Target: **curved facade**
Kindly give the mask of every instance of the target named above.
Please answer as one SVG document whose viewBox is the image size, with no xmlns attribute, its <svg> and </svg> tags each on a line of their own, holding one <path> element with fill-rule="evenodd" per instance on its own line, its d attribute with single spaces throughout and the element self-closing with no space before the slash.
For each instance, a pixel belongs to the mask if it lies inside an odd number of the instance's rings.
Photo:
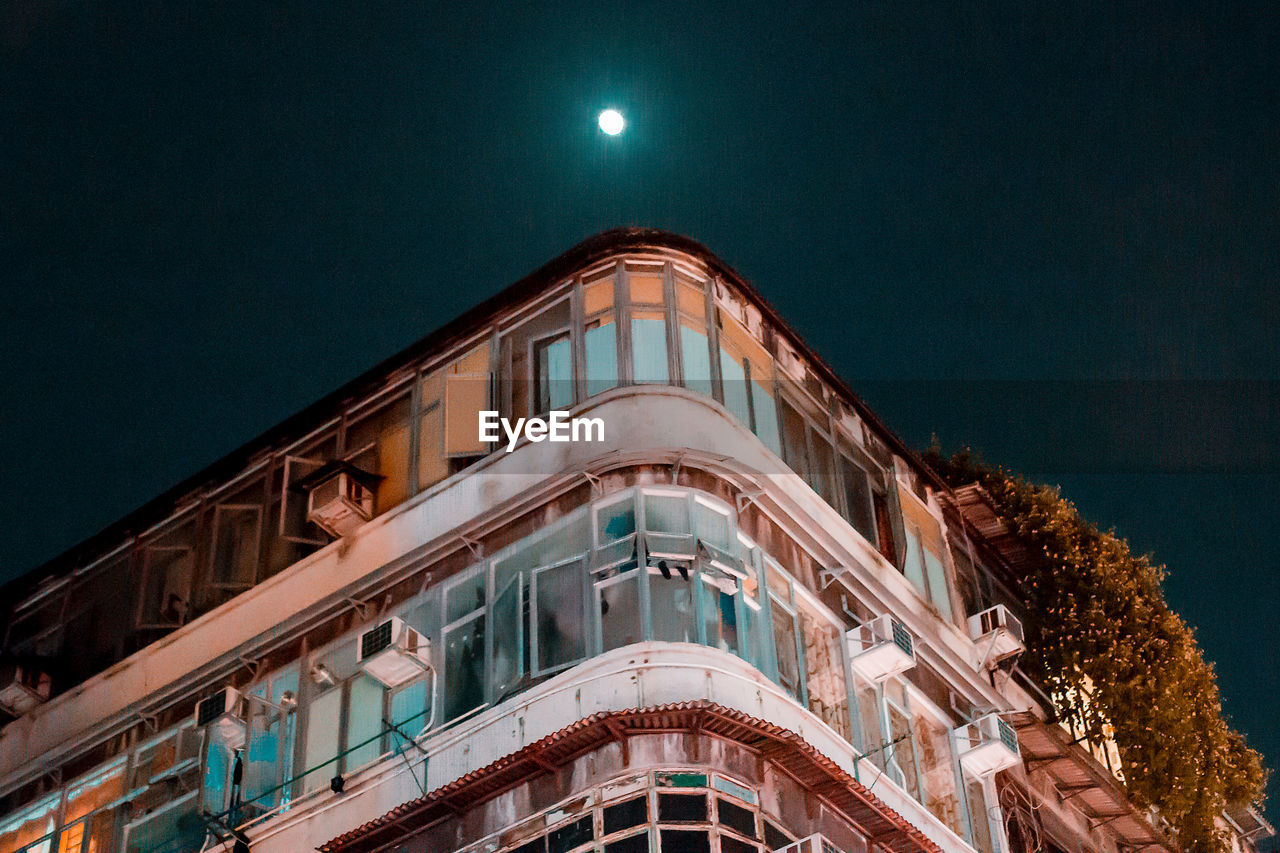
<svg viewBox="0 0 1280 853">
<path fill-rule="evenodd" d="M 506 851 L 525 853 L 810 850 L 976 851 L 1172 849 L 1157 824 L 1126 799 L 1113 746 L 1075 743 L 1044 695 L 1021 675 L 990 620 L 1017 613 L 1016 572 L 984 533 L 972 496 L 946 491 L 729 267 L 689 240 L 653 232 L 624 230 L 594 238 L 9 590 L 4 652 L 22 692 L 0 736 L 0 851 L 30 851 Z M 489 410 L 512 422 L 559 411 L 603 425 L 599 441 L 480 440 L 478 421 Z M 1254 837 L 1243 816 L 1226 817 L 1244 847 Z"/>
</svg>

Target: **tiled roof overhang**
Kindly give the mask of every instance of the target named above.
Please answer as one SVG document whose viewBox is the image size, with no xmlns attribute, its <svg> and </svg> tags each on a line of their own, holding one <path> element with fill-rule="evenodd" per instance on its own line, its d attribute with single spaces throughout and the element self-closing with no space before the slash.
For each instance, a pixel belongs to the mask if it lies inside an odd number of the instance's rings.
<svg viewBox="0 0 1280 853">
<path fill-rule="evenodd" d="M 978 536 L 981 543 L 995 554 L 1003 564 L 1003 568 L 1010 573 L 1012 578 L 1020 577 L 1031 563 L 1033 556 L 1013 529 L 999 514 L 994 499 L 979 483 L 963 486 L 939 492 L 939 499 L 956 510 L 967 524 Z"/>
<path fill-rule="evenodd" d="M 1017 731 L 1022 756 L 1028 771 L 1048 773 L 1061 795 L 1074 803 L 1096 828 L 1107 825 L 1124 839 L 1125 844 L 1135 850 L 1168 853 L 1176 848 L 1129 799 L 1120 783 L 1059 725 L 1043 721 L 1030 712 L 1017 712 L 1008 718 Z"/>
<path fill-rule="evenodd" d="M 623 743 L 624 755 L 628 736 L 674 732 L 702 733 L 745 745 L 796 781 L 805 791 L 828 802 L 865 834 L 870 844 L 895 853 L 941 853 L 939 846 L 796 733 L 713 702 L 701 701 L 594 714 L 391 811 L 318 847 L 320 853 L 372 853 L 400 842 L 412 833 L 450 815 L 458 815 L 535 777 L 564 765 L 582 755 L 616 741 Z"/>
</svg>

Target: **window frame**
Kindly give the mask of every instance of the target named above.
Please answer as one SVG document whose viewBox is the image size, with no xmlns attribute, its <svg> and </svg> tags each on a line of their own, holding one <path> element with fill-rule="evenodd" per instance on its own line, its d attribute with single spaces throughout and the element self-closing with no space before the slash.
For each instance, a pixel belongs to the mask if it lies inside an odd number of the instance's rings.
<svg viewBox="0 0 1280 853">
<path fill-rule="evenodd" d="M 529 404 L 531 411 L 524 417 L 535 417 L 545 415 L 552 411 L 560 411 L 573 408 L 579 401 L 577 393 L 578 383 L 577 379 L 576 360 L 574 356 L 573 324 L 572 317 L 569 323 L 528 340 L 526 362 L 529 374 Z M 569 384 L 569 400 L 563 408 L 557 408 L 551 405 L 548 394 L 548 403 L 546 407 L 542 407 L 543 390 L 541 384 L 539 354 L 546 352 L 548 347 L 562 341 L 569 347 L 569 376 L 566 380 Z"/>
</svg>

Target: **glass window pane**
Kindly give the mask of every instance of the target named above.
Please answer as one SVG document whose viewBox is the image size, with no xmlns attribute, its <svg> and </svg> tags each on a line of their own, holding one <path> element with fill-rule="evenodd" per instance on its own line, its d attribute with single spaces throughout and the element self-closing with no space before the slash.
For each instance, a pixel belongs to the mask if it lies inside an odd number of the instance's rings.
<svg viewBox="0 0 1280 853">
<path fill-rule="evenodd" d="M 884 740 L 881 724 L 879 700 L 874 687 L 859 678 L 855 678 L 855 699 L 857 703 L 860 729 L 860 749 L 878 768 L 884 769 L 884 753 L 882 747 Z"/>
<path fill-rule="evenodd" d="M 537 413 L 567 409 L 573 404 L 573 372 L 569 337 L 567 332 L 554 338 L 538 342 L 535 346 L 535 373 Z"/>
<path fill-rule="evenodd" d="M 648 831 L 646 831 L 606 844 L 604 853 L 650 853 Z"/>
<path fill-rule="evenodd" d="M 490 408 L 490 345 L 486 340 L 458 359 L 449 366 L 444 387 L 444 448 L 446 456 L 483 455 L 490 447 L 480 440 L 477 428 L 479 412 Z"/>
<path fill-rule="evenodd" d="M 586 511 L 575 511 L 572 515 L 566 517 L 553 527 L 545 528 L 521 541 L 505 555 L 495 561 L 494 572 L 494 588 L 504 587 L 517 571 L 524 571 L 527 587 L 529 574 L 533 569 L 560 563 L 566 559 L 583 556 L 589 549 L 590 521 Z"/>
<path fill-rule="evenodd" d="M 651 621 L 654 640 L 672 642 L 698 642 L 694 618 L 691 580 L 688 568 L 680 564 L 668 564 L 663 560 L 661 564 L 664 568 L 649 568 L 649 587 L 651 610 Z"/>
<path fill-rule="evenodd" d="M 872 495 L 866 472 L 847 458 L 841 457 L 846 517 L 853 527 L 870 543 L 877 544 L 878 540 L 872 512 Z"/>
<path fill-rule="evenodd" d="M 611 312 L 601 317 L 587 321 L 584 339 L 586 355 L 587 395 L 592 396 L 614 387 L 618 384 L 618 372 L 616 325 Z"/>
<path fill-rule="evenodd" d="M 243 758 L 242 801 L 258 809 L 265 810 L 274 806 L 276 789 L 284 780 L 285 741 L 290 730 L 292 714 L 281 710 L 264 700 L 267 685 L 263 684 L 248 696 L 248 724 Z"/>
<path fill-rule="evenodd" d="M 619 566 L 625 563 L 631 563 L 630 568 L 634 568 L 637 557 L 637 541 L 635 535 L 631 534 L 621 539 L 597 549 L 592 565 L 594 570 L 601 570 Z"/>
<path fill-rule="evenodd" d="M 602 652 L 642 641 L 638 585 L 638 573 L 632 572 L 618 578 L 607 584 L 597 584 L 601 624 Z"/>
<path fill-rule="evenodd" d="M 537 638 L 537 674 L 574 662 L 585 656 L 586 627 L 583 620 L 582 584 L 585 567 L 580 559 L 536 572 L 534 579 L 536 593 L 535 612 Z"/>
<path fill-rule="evenodd" d="M 679 851 L 679 853 L 709 853 L 710 848 L 709 835 L 706 831 L 682 830 L 664 828 L 660 830 L 661 846 L 661 851 Z"/>
<path fill-rule="evenodd" d="M 753 845 L 734 837 L 722 833 L 720 836 L 720 853 L 758 853 L 759 849 L 756 845 Z"/>
<path fill-rule="evenodd" d="M 959 836 L 965 837 L 965 818 L 962 811 L 961 798 L 951 747 L 951 730 L 931 714 L 917 712 L 914 716 L 914 726 L 920 770 L 925 794 L 925 802 L 930 811 Z"/>
<path fill-rule="evenodd" d="M 392 695 L 390 720 L 407 736 L 415 737 L 423 730 L 429 719 L 429 700 L 428 694 L 429 678 L 425 677 L 400 688 Z M 402 749 L 408 745 L 406 740 L 398 735 L 393 735 L 393 746 Z"/>
<path fill-rule="evenodd" d="M 993 843 L 983 782 L 979 779 L 969 779 L 966 785 L 967 801 L 972 844 L 979 853 L 994 853 L 996 847 Z"/>
<path fill-rule="evenodd" d="M 602 311 L 612 311 L 614 303 L 613 278 L 607 278 L 585 285 L 583 289 L 584 303 L 584 316 L 591 317 Z"/>
<path fill-rule="evenodd" d="M 708 820 L 707 798 L 705 794 L 687 794 L 663 793 L 658 795 L 658 821 L 663 822 L 704 822 Z"/>
<path fill-rule="evenodd" d="M 449 473 L 449 465 L 443 451 L 443 407 L 439 404 L 433 404 L 429 409 L 424 411 L 420 419 L 418 457 L 418 488 L 424 489 L 446 478 Z"/>
<path fill-rule="evenodd" d="M 873 505 L 880 553 L 891 563 L 897 564 L 897 552 L 894 532 L 886 497 L 880 493 L 874 493 L 873 498 Z"/>
<path fill-rule="evenodd" d="M 592 818 L 589 814 L 571 823 L 551 831 L 548 835 L 548 853 L 566 853 L 592 840 L 593 836 L 593 825 Z"/>
<path fill-rule="evenodd" d="M 636 532 L 634 498 L 629 495 L 626 499 L 595 508 L 596 518 L 596 545 L 602 545 L 619 540 Z"/>
<path fill-rule="evenodd" d="M 230 806 L 230 788 L 235 755 L 232 746 L 221 739 L 211 738 L 206 750 L 203 786 L 203 808 L 211 814 L 220 814 Z"/>
<path fill-rule="evenodd" d="M 725 800 L 717 798 L 718 823 L 748 838 L 757 839 L 758 835 L 755 813 L 751 810 Z"/>
<path fill-rule="evenodd" d="M 159 850 L 198 850 L 208 830 L 199 812 L 199 797 L 196 791 L 188 795 L 148 814 L 131 824 L 127 832 L 126 853 L 152 853 Z"/>
<path fill-rule="evenodd" d="M 766 384 L 753 378 L 751 385 L 755 421 L 754 428 L 756 434 L 765 445 L 777 455 L 781 457 L 781 447 L 778 430 L 777 413 L 770 383 Z"/>
<path fill-rule="evenodd" d="M 233 506 L 221 505 L 215 509 L 215 531 L 213 562 L 213 582 L 217 585 L 233 587 L 246 587 L 256 583 L 261 512 L 261 506 L 237 505 Z"/>
<path fill-rule="evenodd" d="M 789 467 L 803 478 L 806 482 L 810 482 L 806 436 L 806 424 L 799 412 L 783 400 L 782 404 L 782 417 L 784 458 Z"/>
<path fill-rule="evenodd" d="M 58 847 L 58 853 L 80 853 L 84 839 L 86 827 L 85 822 L 67 825 L 64 819 L 64 827 L 59 834 Z M 37 847 L 27 853 L 35 853 L 40 849 Z"/>
<path fill-rule="evenodd" d="M 737 596 L 727 593 L 704 578 L 702 585 L 704 631 L 707 645 L 736 654 L 739 653 L 739 629 L 737 615 Z"/>
<path fill-rule="evenodd" d="M 677 296 L 678 308 L 680 312 L 694 319 L 705 322 L 706 311 L 705 292 L 700 283 L 696 284 L 680 278 L 677 282 Z"/>
<path fill-rule="evenodd" d="M 175 626 L 183 623 L 189 610 L 192 580 L 194 575 L 194 551 L 189 547 L 156 546 L 145 548 L 144 567 L 145 587 L 140 626 Z"/>
<path fill-rule="evenodd" d="M 906 713 L 892 703 L 887 703 L 889 726 L 889 739 L 895 743 L 890 749 L 892 759 L 904 788 L 917 800 L 922 799 L 917 770 L 914 744 L 910 722 Z"/>
<path fill-rule="evenodd" d="M 927 596 L 927 589 L 925 582 L 923 559 L 923 550 L 920 545 L 920 539 L 918 531 L 908 526 L 906 533 L 906 551 L 903 569 L 905 575 L 922 596 Z"/>
<path fill-rule="evenodd" d="M 553 348 L 563 338 L 565 360 L 567 364 L 568 334 L 572 318 L 570 299 L 561 299 L 501 333 L 500 360 L 502 367 L 498 378 L 501 383 L 504 413 L 509 418 L 525 417 L 541 413 L 540 402 L 546 402 L 554 392 L 542 383 L 540 374 L 551 369 L 544 349 Z M 539 400 L 540 393 L 545 400 Z"/>
<path fill-rule="evenodd" d="M 468 578 L 455 584 L 448 589 L 446 595 L 445 625 L 449 624 L 485 606 L 486 584 L 485 574 L 481 571 L 477 571 Z"/>
<path fill-rule="evenodd" d="M 746 371 L 742 360 L 722 347 L 720 351 L 720 364 L 724 402 L 727 409 L 741 422 L 750 428 L 751 424 Z"/>
<path fill-rule="evenodd" d="M 484 704 L 484 646 L 485 618 L 483 614 L 453 628 L 445 633 L 444 713 L 442 722 L 448 722 Z"/>
<path fill-rule="evenodd" d="M 607 835 L 647 822 L 648 817 L 648 798 L 646 794 L 626 801 L 605 807 L 603 811 L 603 831 Z"/>
<path fill-rule="evenodd" d="M 717 775 L 712 777 L 712 787 L 739 799 L 754 804 L 758 804 L 758 796 L 754 790 L 725 777 Z"/>
<path fill-rule="evenodd" d="M 397 400 L 381 405 L 371 413 L 357 415 L 358 419 L 348 427 L 346 439 L 347 457 L 358 467 L 382 477 L 373 487 L 375 498 L 375 512 L 381 513 L 404 501 L 408 496 L 409 454 L 411 413 L 411 398 L 407 390 Z"/>
<path fill-rule="evenodd" d="M 680 323 L 681 357 L 684 383 L 685 387 L 708 396 L 712 394 L 710 354 L 705 327 L 694 321 L 682 316 Z"/>
<path fill-rule="evenodd" d="M 924 547 L 923 551 L 925 567 L 928 581 L 930 600 L 946 620 L 953 617 L 948 591 L 945 568 L 939 556 L 930 549 Z"/>
<path fill-rule="evenodd" d="M 802 606 L 800 610 L 806 674 L 806 690 L 809 709 L 847 740 L 850 736 L 848 702 L 841 645 L 841 631 L 823 615 Z"/>
<path fill-rule="evenodd" d="M 546 836 L 542 836 L 512 849 L 510 853 L 545 853 L 546 849 Z"/>
<path fill-rule="evenodd" d="M 835 493 L 836 474 L 834 453 L 831 443 L 822 435 L 816 431 L 811 431 L 811 445 L 813 457 L 810 475 L 810 483 L 813 489 L 830 505 L 834 506 L 836 502 Z"/>
<path fill-rule="evenodd" d="M 638 304 L 660 305 L 664 302 L 663 293 L 663 279 L 660 271 L 650 272 L 643 272 L 629 271 L 627 279 L 630 293 L 630 302 Z"/>
<path fill-rule="evenodd" d="M 791 843 L 792 839 L 784 832 L 772 823 L 766 820 L 764 824 L 765 845 L 767 850 L 774 851 Z"/>
<path fill-rule="evenodd" d="M 69 786 L 66 795 L 66 803 L 63 821 L 68 822 L 74 821 L 119 799 L 125 793 L 125 761 L 95 772 L 90 776 Z"/>
<path fill-rule="evenodd" d="M 113 809 L 99 812 L 88 820 L 89 825 L 87 843 L 85 847 L 85 853 L 108 853 L 111 849 L 112 841 L 116 834 L 117 818 L 117 810 Z"/>
<path fill-rule="evenodd" d="M 771 596 L 771 608 L 773 631 L 777 660 L 779 684 L 795 697 L 799 697 L 799 660 L 795 634 L 795 617 L 775 598 Z"/>
<path fill-rule="evenodd" d="M 383 708 L 384 686 L 368 675 L 361 674 L 350 682 L 347 718 L 347 753 L 344 763 L 344 770 L 348 771 L 364 766 L 378 757 L 382 752 L 380 733 L 383 729 Z"/>
<path fill-rule="evenodd" d="M 643 311 L 635 311 L 632 316 L 631 326 L 633 365 L 634 378 L 637 383 L 667 383 L 669 379 L 665 320 L 661 312 Z"/>
<path fill-rule="evenodd" d="M 710 543 L 722 551 L 732 553 L 734 549 L 732 540 L 731 527 L 727 508 L 723 509 L 711 505 L 699 498 L 694 499 L 694 509 L 697 535 L 699 540 Z"/>
<path fill-rule="evenodd" d="M 41 838 L 53 831 L 55 827 L 56 811 L 59 803 L 60 795 L 54 795 L 29 807 L 15 815 L 6 816 L 0 823 L 0 850 L 16 850 Z"/>
<path fill-rule="evenodd" d="M 338 752 L 338 735 L 342 701 L 342 690 L 336 687 L 310 700 L 306 736 L 305 761 L 304 770 L 309 772 L 304 781 L 305 790 L 310 791 L 319 789 L 327 785 L 329 780 L 337 771 L 336 764 L 329 764 L 320 770 L 315 770 L 335 757 Z"/>
<path fill-rule="evenodd" d="M 523 675 L 523 644 L 522 593 L 523 573 L 517 572 L 495 596 L 491 611 L 494 622 L 502 628 L 493 634 L 493 659 L 490 670 L 491 692 L 495 702 L 519 686 Z"/>
<path fill-rule="evenodd" d="M 670 494 L 645 492 L 644 497 L 645 525 L 646 531 L 659 531 L 667 533 L 686 534 L 691 533 L 688 497 L 684 494 Z"/>
<path fill-rule="evenodd" d="M 743 590 L 742 622 L 740 634 L 741 644 L 739 654 L 758 669 L 765 670 L 767 657 L 765 651 L 771 643 L 769 626 L 765 623 L 763 611 L 755 595 Z"/>
</svg>

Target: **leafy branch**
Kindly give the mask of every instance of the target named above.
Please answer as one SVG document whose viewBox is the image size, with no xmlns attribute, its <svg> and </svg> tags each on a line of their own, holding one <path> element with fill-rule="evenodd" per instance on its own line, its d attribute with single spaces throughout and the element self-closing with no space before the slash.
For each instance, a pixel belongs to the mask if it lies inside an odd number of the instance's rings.
<svg viewBox="0 0 1280 853">
<path fill-rule="evenodd" d="M 1110 735 L 1118 747 L 1127 789 L 1137 804 L 1156 807 L 1175 829 L 1182 848 L 1199 853 L 1222 853 L 1227 840 L 1215 826 L 1215 818 L 1227 807 L 1260 802 L 1268 778 L 1260 757 L 1224 719 L 1213 666 L 1203 658 L 1191 627 L 1170 609 L 1162 593 L 1165 568 L 1131 552 L 1126 541 L 1085 521 L 1055 487 L 1033 484 L 1008 471 L 986 465 L 964 450 L 946 459 L 933 449 L 927 460 L 953 487 L 978 482 L 992 498 L 997 513 L 1032 555 L 1021 577 L 1021 593 L 1026 603 L 1027 671 L 1056 696 L 1081 697 L 1089 685 L 1089 701 L 1067 709 L 1079 717 L 1087 737 L 1098 742 Z"/>
</svg>

